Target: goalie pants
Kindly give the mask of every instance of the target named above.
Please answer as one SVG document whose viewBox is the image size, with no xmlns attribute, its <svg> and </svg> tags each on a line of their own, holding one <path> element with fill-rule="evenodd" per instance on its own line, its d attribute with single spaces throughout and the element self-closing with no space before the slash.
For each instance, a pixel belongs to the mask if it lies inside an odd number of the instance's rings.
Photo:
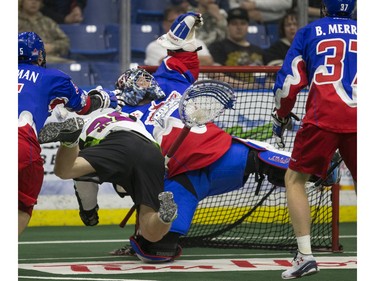
<svg viewBox="0 0 375 281">
<path fill-rule="evenodd" d="M 170 231 L 186 235 L 190 227 L 193 216 L 200 201 L 209 196 L 221 194 L 236 190 L 242 187 L 246 178 L 244 178 L 245 170 L 249 151 L 249 147 L 241 143 L 233 142 L 229 150 L 220 158 L 215 162 L 206 168 L 187 172 L 183 175 L 179 175 L 173 178 L 165 180 L 165 190 L 173 192 L 175 201 L 178 206 L 178 215 L 176 220 L 172 224 Z"/>
</svg>

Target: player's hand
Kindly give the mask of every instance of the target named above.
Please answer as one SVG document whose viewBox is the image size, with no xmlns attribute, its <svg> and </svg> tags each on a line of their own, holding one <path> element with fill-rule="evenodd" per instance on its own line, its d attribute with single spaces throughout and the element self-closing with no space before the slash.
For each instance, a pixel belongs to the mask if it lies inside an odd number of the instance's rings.
<svg viewBox="0 0 375 281">
<path fill-rule="evenodd" d="M 284 118 L 278 117 L 276 112 L 275 112 L 271 114 L 271 115 L 273 119 L 273 124 L 272 128 L 273 134 L 276 140 L 276 144 L 277 144 L 279 148 L 285 148 L 284 138 L 284 134 L 285 130 L 291 130 L 292 128 L 292 124 L 290 116 L 288 116 Z"/>
<path fill-rule="evenodd" d="M 97 204 L 92 210 L 88 210 L 88 211 L 81 209 L 80 210 L 79 214 L 82 221 L 86 226 L 94 226 L 98 224 L 99 222 L 99 218 L 98 213 L 99 207 Z"/>
<path fill-rule="evenodd" d="M 112 92 L 115 94 L 117 101 L 117 107 L 115 108 L 117 111 L 121 111 L 122 107 L 125 106 L 125 100 L 124 95 L 122 90 L 118 89 L 117 89 Z"/>
<path fill-rule="evenodd" d="M 122 106 L 124 106 L 125 102 L 122 96 L 122 92 L 121 90 L 121 94 L 119 90 L 109 91 L 104 89 L 100 86 L 99 86 L 94 89 L 89 91 L 88 95 L 92 97 L 99 98 L 100 102 L 100 108 L 113 108 L 119 111 L 121 111 Z"/>
<path fill-rule="evenodd" d="M 202 14 L 193 12 L 187 12 L 187 13 L 180 15 L 173 23 L 171 27 L 171 31 L 172 30 L 179 24 L 181 24 L 183 23 L 191 29 L 191 28 L 196 27 L 198 28 L 202 26 L 203 24 L 203 19 Z"/>
<path fill-rule="evenodd" d="M 173 23 L 168 33 L 163 35 L 158 39 L 158 43 L 165 48 L 169 50 L 182 50 L 190 52 L 196 51 L 198 47 L 195 38 L 195 28 L 199 27 L 203 25 L 203 19 L 200 13 L 189 12 L 179 16 Z"/>
</svg>

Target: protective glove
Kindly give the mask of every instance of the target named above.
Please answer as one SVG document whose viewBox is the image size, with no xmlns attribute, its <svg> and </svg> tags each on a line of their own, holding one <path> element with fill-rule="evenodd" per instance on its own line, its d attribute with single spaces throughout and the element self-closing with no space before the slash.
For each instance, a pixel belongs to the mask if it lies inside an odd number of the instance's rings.
<svg viewBox="0 0 375 281">
<path fill-rule="evenodd" d="M 277 144 L 279 148 L 285 148 L 284 138 L 284 134 L 285 130 L 291 130 L 292 128 L 292 123 L 290 115 L 284 118 L 278 117 L 276 111 L 274 111 L 271 115 L 273 119 L 273 124 L 272 128 L 273 134 L 276 140 L 276 144 Z"/>
<path fill-rule="evenodd" d="M 99 206 L 97 205 L 91 210 L 89 210 L 87 211 L 80 208 L 80 210 L 79 214 L 82 221 L 86 226 L 94 226 L 98 224 L 99 222 L 99 218 L 98 214 Z"/>
<path fill-rule="evenodd" d="M 117 111 L 121 111 L 122 108 L 125 104 L 125 97 L 123 91 L 119 89 L 115 89 L 114 91 L 111 91 L 111 93 L 113 92 L 115 95 L 117 99 L 117 107 L 115 108 Z"/>
<path fill-rule="evenodd" d="M 189 12 L 179 16 L 173 23 L 169 31 L 165 34 L 158 38 L 158 43 L 164 47 L 169 50 L 182 50 L 190 52 L 194 52 L 199 47 L 196 45 L 195 34 L 195 29 L 203 25 L 203 19 L 200 13 Z"/>
<path fill-rule="evenodd" d="M 124 98 L 122 96 L 122 91 L 118 89 L 117 89 L 113 91 L 104 90 L 101 86 L 96 87 L 96 88 L 89 91 L 88 94 L 91 98 L 96 98 L 100 100 L 100 108 L 101 108 L 105 109 L 110 107 L 115 109 L 120 112 L 122 108 L 125 104 Z"/>
</svg>

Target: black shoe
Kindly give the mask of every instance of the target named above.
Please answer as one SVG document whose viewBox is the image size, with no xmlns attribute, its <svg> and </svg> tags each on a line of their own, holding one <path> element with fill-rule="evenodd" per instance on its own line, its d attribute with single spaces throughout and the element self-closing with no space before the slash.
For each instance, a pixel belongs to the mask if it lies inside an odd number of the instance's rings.
<svg viewBox="0 0 375 281">
<path fill-rule="evenodd" d="M 67 143 L 74 143 L 79 137 L 81 132 L 84 125 L 84 119 L 79 117 L 74 117 L 66 120 L 62 122 L 54 122 L 48 123 L 40 130 L 38 138 L 40 144 L 60 141 Z"/>
</svg>

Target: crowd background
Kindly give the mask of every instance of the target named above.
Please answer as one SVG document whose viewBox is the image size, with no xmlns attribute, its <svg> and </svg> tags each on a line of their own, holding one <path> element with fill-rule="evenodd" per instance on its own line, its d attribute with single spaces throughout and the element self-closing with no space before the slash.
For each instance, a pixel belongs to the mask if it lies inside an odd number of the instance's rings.
<svg viewBox="0 0 375 281">
<path fill-rule="evenodd" d="M 270 52 L 274 53 L 274 44 L 282 40 L 285 35 L 283 28 L 285 15 L 292 13 L 296 15 L 297 29 L 318 17 L 320 1 L 276 0 L 273 5 L 265 6 L 261 0 L 155 0 L 151 1 L 139 0 L 70 0 L 58 1 L 36 0 L 18 0 L 18 31 L 33 31 L 39 34 L 47 44 L 55 52 L 48 52 L 47 61 L 47 67 L 54 67 L 68 73 L 79 84 L 84 88 L 100 84 L 106 87 L 113 87 L 113 77 L 130 67 L 150 64 L 147 58 L 153 55 L 149 45 L 165 32 L 165 27 L 172 18 L 165 17 L 168 10 L 172 7 L 182 12 L 193 11 L 202 13 L 205 23 L 202 29 L 197 31 L 197 37 L 202 43 L 204 49 L 197 54 L 201 54 L 201 65 L 223 65 L 221 61 L 211 55 L 210 46 L 226 38 L 230 29 L 228 18 L 232 13 L 233 9 L 243 9 L 248 15 L 248 25 L 244 39 L 249 46 L 259 47 L 263 53 L 264 59 L 258 60 L 256 65 L 274 65 L 274 61 L 282 62 L 283 57 L 273 58 L 273 62 L 269 61 Z M 247 60 L 229 61 L 226 65 L 246 65 Z M 60 44 L 56 44 L 56 39 L 63 40 L 64 44 L 63 50 Z M 243 52 L 244 48 L 239 43 L 238 48 Z M 251 61 L 248 65 L 255 65 Z"/>
</svg>

